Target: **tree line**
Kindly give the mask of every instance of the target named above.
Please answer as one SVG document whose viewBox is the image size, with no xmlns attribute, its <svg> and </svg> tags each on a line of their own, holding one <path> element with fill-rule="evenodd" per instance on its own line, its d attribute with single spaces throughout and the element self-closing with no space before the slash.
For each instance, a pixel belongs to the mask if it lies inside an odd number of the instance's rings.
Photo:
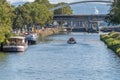
<svg viewBox="0 0 120 80">
<path fill-rule="evenodd" d="M 47 0 L 34 0 L 36 1 L 29 3 L 31 2 L 26 2 L 25 4 L 21 5 L 20 5 L 16 7 L 8 3 L 7 0 L 0 0 L 0 42 L 2 42 L 11 35 L 11 30 L 21 29 L 25 27 L 27 28 L 37 26 L 42 26 L 48 23 L 52 23 L 53 22 L 53 18 L 54 14 L 68 14 L 72 14 L 72 10 L 71 10 L 70 6 L 63 8 L 63 12 L 61 13 L 61 9 L 53 11 L 50 11 L 48 10 L 54 7 L 58 6 L 62 4 L 66 4 L 66 3 L 50 4 L 51 3 Z"/>
<path fill-rule="evenodd" d="M 56 14 L 72 14 L 72 10 L 70 6 L 65 7 L 60 9 L 58 9 L 54 11 L 50 11 L 48 10 L 54 7 L 58 7 L 56 6 L 67 4 L 63 2 L 56 4 L 49 4 L 51 3 L 47 0 L 36 0 L 33 2 L 32 3 L 28 2 L 27 2 L 24 4 L 16 7 L 11 5 L 6 1 L 8 0 L 0 0 L 0 42 L 4 41 L 6 37 L 7 39 L 11 34 L 11 30 L 17 29 L 21 29 L 25 27 L 26 26 L 27 28 L 39 25 L 40 26 L 42 26 L 48 23 L 52 23 L 53 20 L 53 16 Z M 114 1 L 111 6 L 110 11 L 106 16 L 105 21 L 111 24 L 120 24 L 120 0 L 114 0 Z"/>
</svg>

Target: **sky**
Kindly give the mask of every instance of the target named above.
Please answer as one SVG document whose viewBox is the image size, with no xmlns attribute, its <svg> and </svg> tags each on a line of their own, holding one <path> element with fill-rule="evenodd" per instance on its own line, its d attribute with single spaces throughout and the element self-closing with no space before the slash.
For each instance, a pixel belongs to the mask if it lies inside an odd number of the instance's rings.
<svg viewBox="0 0 120 80">
<path fill-rule="evenodd" d="M 64 2 L 68 2 L 66 3 L 71 2 L 84 1 L 86 0 L 49 0 L 51 4 L 52 3 Z M 23 1 L 21 2 L 33 2 L 35 0 L 6 0 L 11 3 Z M 100 0 L 103 1 L 111 1 L 109 0 Z M 97 1 L 98 0 L 96 0 L 96 1 Z"/>
</svg>

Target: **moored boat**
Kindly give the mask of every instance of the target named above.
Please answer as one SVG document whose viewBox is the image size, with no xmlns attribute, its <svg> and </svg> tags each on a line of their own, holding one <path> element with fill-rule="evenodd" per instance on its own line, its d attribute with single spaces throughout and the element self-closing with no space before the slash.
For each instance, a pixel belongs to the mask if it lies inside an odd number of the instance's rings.
<svg viewBox="0 0 120 80">
<path fill-rule="evenodd" d="M 38 35 L 35 33 L 29 33 L 24 35 L 27 40 L 28 40 L 28 44 L 36 44 L 38 40 Z"/>
<path fill-rule="evenodd" d="M 76 42 L 76 40 L 72 37 L 68 39 L 70 40 L 67 41 L 67 43 L 71 44 L 75 44 Z"/>
<path fill-rule="evenodd" d="M 8 52 L 22 52 L 26 50 L 28 46 L 28 44 L 25 38 L 25 37 L 20 36 L 16 36 L 14 37 L 10 37 L 3 45 L 3 51 Z"/>
</svg>

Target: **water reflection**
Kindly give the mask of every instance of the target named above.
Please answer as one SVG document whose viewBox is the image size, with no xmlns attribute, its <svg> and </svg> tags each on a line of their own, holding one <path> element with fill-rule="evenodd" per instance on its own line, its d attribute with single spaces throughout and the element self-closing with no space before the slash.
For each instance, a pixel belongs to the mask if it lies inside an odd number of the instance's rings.
<svg viewBox="0 0 120 80">
<path fill-rule="evenodd" d="M 7 54 L 6 54 L 2 52 L 0 52 L 0 67 L 2 63 L 6 62 Z"/>
</svg>

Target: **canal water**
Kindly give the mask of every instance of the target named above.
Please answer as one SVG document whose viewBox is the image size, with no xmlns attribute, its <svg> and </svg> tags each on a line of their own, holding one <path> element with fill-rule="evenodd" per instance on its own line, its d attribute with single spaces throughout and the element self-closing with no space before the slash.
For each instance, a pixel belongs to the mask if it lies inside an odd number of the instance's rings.
<svg viewBox="0 0 120 80">
<path fill-rule="evenodd" d="M 71 34 L 60 35 L 56 35 L 48 37 L 49 38 L 45 41 L 38 43 L 40 44 L 35 45 L 31 45 L 25 52 L 17 53 L 0 53 L 0 80 L 120 80 L 120 58 L 112 51 L 108 49 L 104 43 L 100 41 L 99 36 L 99 34 L 78 33 L 69 33 Z M 78 44 L 67 44 L 67 42 L 66 42 L 70 37 L 74 37 L 76 39 L 77 43 Z"/>
</svg>

